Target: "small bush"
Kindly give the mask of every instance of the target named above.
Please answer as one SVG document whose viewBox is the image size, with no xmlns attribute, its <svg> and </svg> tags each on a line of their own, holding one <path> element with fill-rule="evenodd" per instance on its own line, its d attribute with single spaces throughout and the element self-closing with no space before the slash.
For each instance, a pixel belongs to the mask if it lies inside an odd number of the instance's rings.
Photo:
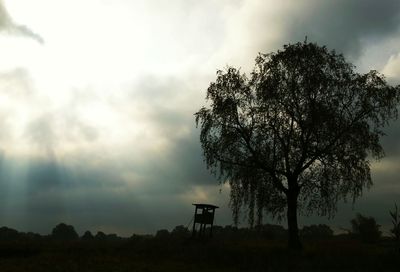
<svg viewBox="0 0 400 272">
<path fill-rule="evenodd" d="M 351 220 L 352 230 L 352 234 L 354 235 L 362 241 L 371 243 L 379 241 L 380 238 L 382 233 L 379 229 L 380 229 L 380 225 L 378 225 L 373 217 L 366 217 L 360 214 L 357 214 L 356 218 Z"/>
</svg>

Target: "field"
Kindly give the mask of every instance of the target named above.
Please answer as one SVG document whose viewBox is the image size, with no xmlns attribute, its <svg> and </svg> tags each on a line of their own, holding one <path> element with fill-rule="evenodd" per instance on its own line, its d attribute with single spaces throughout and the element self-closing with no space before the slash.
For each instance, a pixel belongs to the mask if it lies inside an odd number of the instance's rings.
<svg viewBox="0 0 400 272">
<path fill-rule="evenodd" d="M 394 244 L 389 240 L 373 244 L 365 244 L 353 239 L 336 238 L 316 241 L 305 241 L 303 252 L 291 252 L 286 249 L 286 245 L 284 241 L 260 239 L 246 239 L 222 240 L 217 237 L 203 241 L 186 239 L 162 239 L 138 236 L 133 238 L 116 241 L 76 241 L 64 242 L 47 240 L 27 241 L 4 241 L 0 243 L 0 272 L 15 271 L 61 271 L 187 271 L 361 271 L 400 271 L 400 253 Z"/>
</svg>

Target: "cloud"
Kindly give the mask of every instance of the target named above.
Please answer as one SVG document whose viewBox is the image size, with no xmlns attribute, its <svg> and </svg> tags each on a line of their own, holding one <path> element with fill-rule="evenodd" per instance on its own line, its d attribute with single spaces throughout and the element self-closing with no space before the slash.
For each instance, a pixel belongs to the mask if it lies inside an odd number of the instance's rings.
<svg viewBox="0 0 400 272">
<path fill-rule="evenodd" d="M 12 27 L 8 28 L 8 31 L 13 34 L 15 35 L 19 35 L 25 37 L 30 38 L 36 41 L 41 44 L 44 44 L 44 39 L 38 34 L 33 31 L 28 27 L 24 25 L 12 25 Z"/>
<path fill-rule="evenodd" d="M 0 31 L 5 31 L 13 35 L 27 37 L 25 38 L 30 38 L 36 41 L 41 44 L 44 44 L 44 39 L 38 34 L 33 31 L 27 26 L 18 24 L 14 22 L 12 18 L 9 14 L 5 6 L 3 1 L 1 0 L 0 3 Z"/>
<path fill-rule="evenodd" d="M 382 72 L 387 78 L 390 83 L 395 84 L 400 84 L 400 52 L 397 54 L 391 55 L 387 63 L 384 67 L 382 71 Z"/>
<path fill-rule="evenodd" d="M 53 98 L 48 96 L 35 86 L 35 82 L 28 70 L 21 68 L 17 68 L 0 72 L 0 99 L 2 102 L 0 109 L 0 145 L 6 153 L 18 156 L 38 156 L 56 157 L 78 149 L 82 152 L 93 147 L 99 136 L 99 128 L 93 125 L 81 115 L 80 107 L 84 104 L 87 108 L 87 103 L 97 101 L 97 97 L 92 97 L 88 100 L 81 99 L 81 103 L 76 103 L 77 96 L 81 97 L 80 94 L 72 92 L 70 96 L 66 97 L 64 103 L 57 103 L 58 95 Z"/>
<path fill-rule="evenodd" d="M 114 162 L 106 159 L 95 161 L 88 157 L 81 156 L 78 161 L 71 160 L 39 159 L 17 159 L 10 157 L 2 156 L 0 162 L 0 214 L 3 219 L 3 224 L 13 227 L 21 228 L 21 222 L 27 230 L 48 233 L 50 228 L 61 221 L 67 221 L 75 226 L 82 232 L 87 229 L 94 231 L 99 230 L 111 232 L 117 232 L 123 235 L 130 235 L 134 232 L 145 233 L 153 232 L 161 228 L 169 228 L 181 224 L 187 224 L 193 213 L 191 203 L 198 201 L 211 201 L 221 206 L 225 214 L 230 214 L 224 202 L 227 202 L 227 191 L 219 195 L 219 189 L 214 186 L 198 182 L 194 186 L 188 181 L 185 171 L 198 170 L 186 167 L 184 161 L 180 161 L 183 175 L 175 168 L 171 168 L 157 160 L 153 161 L 148 158 L 143 163 L 153 172 L 143 173 L 147 169 L 143 169 L 136 163 L 122 158 Z M 221 223 L 230 224 L 230 217 L 222 215 L 219 219 Z"/>
<path fill-rule="evenodd" d="M 398 1 L 394 0 L 374 1 L 375 0 L 357 1 L 351 1 L 342 0 L 329 2 L 313 1 L 309 1 L 304 9 L 303 18 L 298 20 L 296 25 L 287 34 L 299 38 L 299 34 L 307 35 L 308 30 L 311 39 L 315 39 L 327 44 L 328 46 L 353 57 L 357 57 L 361 54 L 363 40 L 372 38 L 377 39 L 384 38 L 399 31 L 400 15 L 400 5 Z"/>
<path fill-rule="evenodd" d="M 20 93 L 30 92 L 28 108 L 29 116 L 23 123 L 23 138 L 13 144 L 28 142 L 30 149 L 29 156 L 16 154 L 7 148 L 4 154 L 0 178 L 0 191 L 3 195 L 0 205 L 5 219 L 4 224 L 18 228 L 23 225 L 29 229 L 48 234 L 50 228 L 62 220 L 73 224 L 81 231 L 88 229 L 93 231 L 100 230 L 128 235 L 134 232 L 153 232 L 161 228 L 170 228 L 179 224 L 187 224 L 192 215 L 192 202 L 207 201 L 221 206 L 219 224 L 231 224 L 228 206 L 228 190 L 224 187 L 224 194 L 218 194 L 222 188 L 204 166 L 199 139 L 199 131 L 195 128 L 193 112 L 193 92 L 197 92 L 196 88 L 177 78 L 149 77 L 141 83 L 130 85 L 131 92 L 115 93 L 104 100 L 89 89 L 74 91 L 60 108 L 50 104 L 40 108 L 47 101 L 31 86 L 25 91 L 19 84 L 8 95 L 9 100 L 22 103 Z M 121 120 L 115 127 L 132 138 L 123 142 L 109 144 L 112 124 L 104 131 L 98 123 L 91 123 L 85 117 L 83 110 L 96 106 L 102 105 Z M 129 127 L 142 126 L 136 123 L 143 123 L 144 127 L 138 134 L 130 134 Z M 81 128 L 92 127 L 94 136 L 86 139 Z M 18 81 L 24 73 L 19 72 L 5 78 L 11 82 Z M 74 148 L 64 153 L 65 145 L 74 145 Z M 90 146 L 86 149 L 86 140 Z M 162 148 L 153 148 L 156 144 Z"/>
<path fill-rule="evenodd" d="M 384 39 L 393 35 L 399 30 L 400 16 L 400 3 L 395 0 L 376 1 L 372 0 L 358 1 L 353 0 L 325 1 L 314 0 L 296 1 L 278 1 L 246 0 L 236 7 L 225 10 L 227 33 L 224 43 L 225 58 L 230 59 L 229 63 L 248 68 L 254 64 L 246 65 L 250 58 L 252 62 L 258 52 L 270 52 L 280 48 L 284 44 L 303 41 L 307 35 L 309 41 L 316 42 L 342 53 L 353 61 L 362 55 L 366 41 L 373 39 L 377 40 Z"/>
</svg>

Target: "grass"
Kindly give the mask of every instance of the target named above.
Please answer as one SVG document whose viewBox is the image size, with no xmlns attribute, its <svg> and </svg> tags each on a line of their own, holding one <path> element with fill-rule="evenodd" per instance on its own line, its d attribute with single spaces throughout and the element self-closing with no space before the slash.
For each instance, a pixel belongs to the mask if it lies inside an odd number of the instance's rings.
<svg viewBox="0 0 400 272">
<path fill-rule="evenodd" d="M 72 271 L 188 271 L 320 271 L 399 271 L 400 265 L 400 255 L 395 246 L 390 242 L 383 242 L 375 244 L 365 244 L 356 240 L 346 239 L 335 239 L 305 242 L 303 251 L 298 253 L 287 251 L 285 241 L 273 241 L 260 239 L 242 240 L 222 240 L 217 238 L 206 241 L 194 241 L 182 239 L 159 239 L 150 238 L 110 242 L 64 242 L 44 241 L 0 242 L 0 272 L 15 271 L 51 271 L 55 272 Z"/>
</svg>

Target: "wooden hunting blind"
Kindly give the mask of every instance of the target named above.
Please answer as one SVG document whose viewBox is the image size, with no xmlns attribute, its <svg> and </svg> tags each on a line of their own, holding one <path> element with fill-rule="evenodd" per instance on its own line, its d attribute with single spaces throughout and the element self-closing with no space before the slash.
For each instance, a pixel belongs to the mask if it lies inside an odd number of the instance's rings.
<svg viewBox="0 0 400 272">
<path fill-rule="evenodd" d="M 207 204 L 192 204 L 195 206 L 195 210 L 192 236 L 194 237 L 196 234 L 196 224 L 200 224 L 200 227 L 198 231 L 198 235 L 199 237 L 204 236 L 206 227 L 206 225 L 210 225 L 210 238 L 212 235 L 212 231 L 214 219 L 215 211 L 215 209 L 219 208 L 218 206 Z"/>
</svg>

